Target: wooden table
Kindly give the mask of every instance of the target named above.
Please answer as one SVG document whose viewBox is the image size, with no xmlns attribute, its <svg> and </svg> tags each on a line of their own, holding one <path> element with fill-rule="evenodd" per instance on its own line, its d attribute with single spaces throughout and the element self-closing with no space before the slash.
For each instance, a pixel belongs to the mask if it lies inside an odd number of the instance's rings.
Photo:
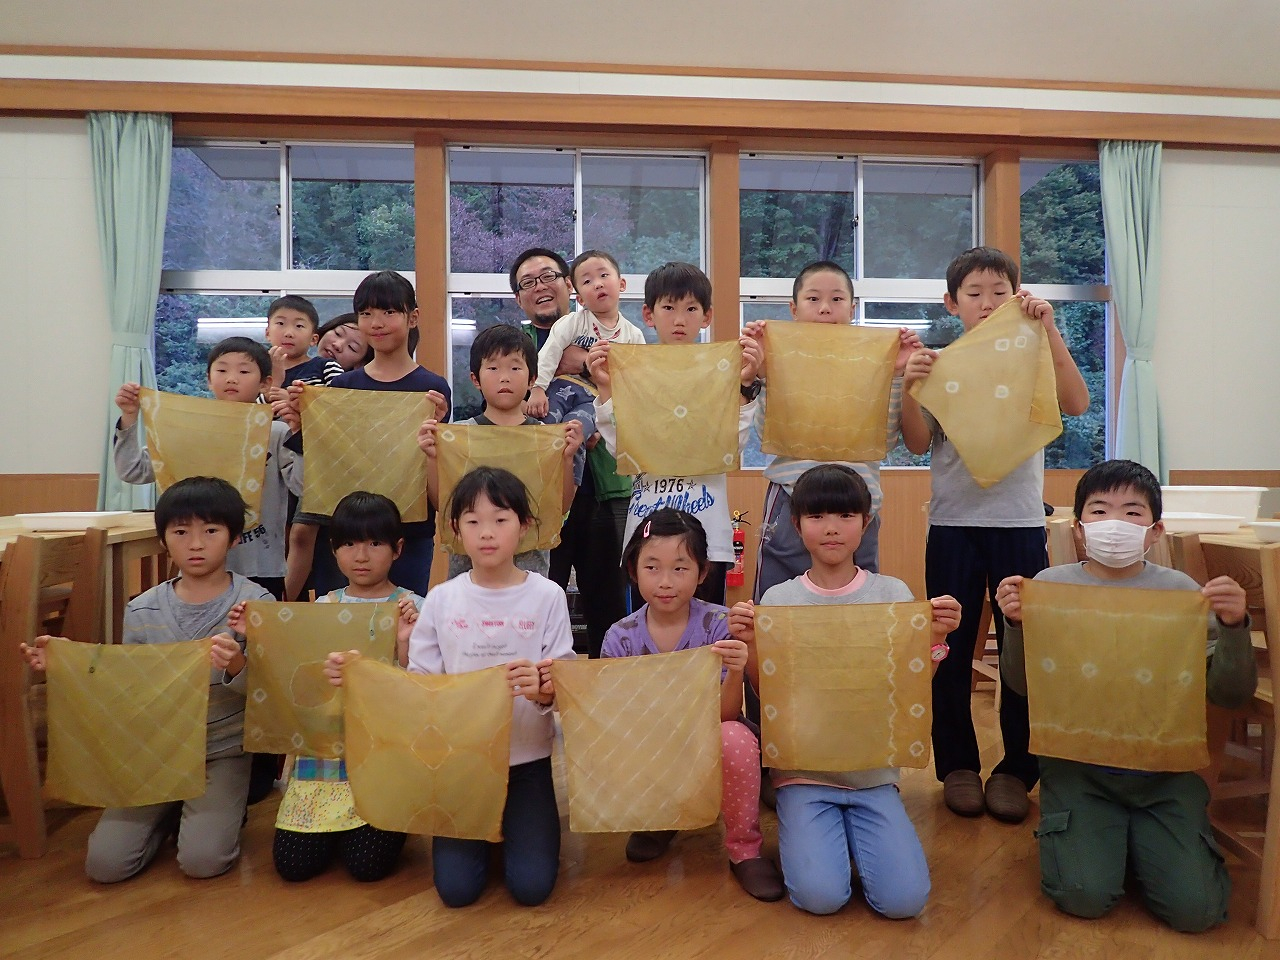
<svg viewBox="0 0 1280 960">
<path fill-rule="evenodd" d="M 128 571 L 134 562 L 147 561 L 164 553 L 163 545 L 155 530 L 153 512 L 138 512 L 107 528 L 107 547 L 103 562 L 105 586 L 104 596 L 110 597 L 103 610 L 104 638 L 117 644 L 121 640 L 124 609 L 130 599 Z M 77 531 L 30 531 L 15 516 L 0 517 L 0 563 L 2 563 L 5 549 L 19 534 L 53 538 L 77 535 Z M 148 562 L 151 571 L 149 576 L 144 573 L 142 585 L 144 589 L 154 584 L 157 575 Z"/>
</svg>

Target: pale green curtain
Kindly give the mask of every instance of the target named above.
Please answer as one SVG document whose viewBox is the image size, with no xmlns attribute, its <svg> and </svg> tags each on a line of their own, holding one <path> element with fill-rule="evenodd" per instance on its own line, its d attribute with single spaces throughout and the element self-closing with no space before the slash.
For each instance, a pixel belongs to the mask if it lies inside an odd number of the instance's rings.
<svg viewBox="0 0 1280 960">
<path fill-rule="evenodd" d="M 171 167 L 172 121 L 169 115 L 101 112 L 88 114 L 98 226 L 112 331 L 109 393 L 106 399 L 106 452 L 100 475 L 99 509 L 141 509 L 154 505 L 153 485 L 140 486 L 124 483 L 117 477 L 112 461 L 111 442 L 118 413 L 112 400 L 122 383 L 134 381 L 154 388 L 153 329 L 159 289 Z"/>
<path fill-rule="evenodd" d="M 1140 462 L 1167 483 L 1167 468 L 1161 459 L 1162 439 L 1155 374 L 1152 362 L 1158 318 L 1158 290 L 1160 275 L 1161 219 L 1160 179 L 1162 144 L 1157 142 L 1102 141 L 1099 146 L 1101 196 L 1113 299 L 1126 352 L 1120 383 L 1115 456 Z"/>
</svg>

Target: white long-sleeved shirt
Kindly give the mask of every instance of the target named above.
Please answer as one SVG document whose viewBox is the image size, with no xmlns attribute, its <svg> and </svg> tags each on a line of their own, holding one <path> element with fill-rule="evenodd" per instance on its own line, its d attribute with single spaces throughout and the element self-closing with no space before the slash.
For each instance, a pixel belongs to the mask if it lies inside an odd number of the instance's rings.
<svg viewBox="0 0 1280 960">
<path fill-rule="evenodd" d="M 612 343 L 645 344 L 646 340 L 642 331 L 620 314 L 615 328 L 605 327 L 588 309 L 583 308 L 559 318 L 552 327 L 544 344 L 538 354 L 538 372 L 535 385 L 546 391 L 558 368 L 565 348 L 581 338 L 584 347 L 601 340 Z"/>
<path fill-rule="evenodd" d="M 468 571 L 429 591 L 409 642 L 409 672 L 455 675 L 526 658 L 536 664 L 543 659 L 573 659 L 572 636 L 565 594 L 558 585 L 535 573 L 528 573 L 520 585 L 496 589 L 475 585 Z M 551 756 L 554 724 L 550 706 L 540 706 L 522 696 L 514 698 L 509 760 L 512 766 Z"/>
</svg>

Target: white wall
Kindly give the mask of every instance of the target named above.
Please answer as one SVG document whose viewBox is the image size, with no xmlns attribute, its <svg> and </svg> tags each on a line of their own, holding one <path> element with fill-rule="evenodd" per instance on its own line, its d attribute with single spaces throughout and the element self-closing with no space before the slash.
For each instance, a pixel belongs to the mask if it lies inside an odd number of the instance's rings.
<svg viewBox="0 0 1280 960">
<path fill-rule="evenodd" d="M 87 126 L 83 119 L 38 119 L 0 118 L 0 301 L 4 306 L 2 349 L 5 365 L 0 387 L 0 473 L 98 473 L 104 452 L 110 335 L 95 216 Z"/>
<path fill-rule="evenodd" d="M 1280 155 L 1168 150 L 1163 153 L 1163 256 L 1159 298 L 1159 324 L 1154 360 L 1167 448 L 1167 465 L 1173 469 L 1280 469 L 1280 225 Z"/>
</svg>

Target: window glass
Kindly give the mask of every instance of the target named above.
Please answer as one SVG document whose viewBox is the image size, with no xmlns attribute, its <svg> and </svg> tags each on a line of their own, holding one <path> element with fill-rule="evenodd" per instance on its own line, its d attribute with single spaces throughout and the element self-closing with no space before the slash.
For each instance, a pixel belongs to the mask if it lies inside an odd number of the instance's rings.
<svg viewBox="0 0 1280 960">
<path fill-rule="evenodd" d="M 742 277 L 793 278 L 805 264 L 824 258 L 836 261 L 853 273 L 856 213 L 856 162 L 849 160 L 766 159 L 743 157 L 740 162 L 740 229 L 741 273 Z"/>
<path fill-rule="evenodd" d="M 160 294 L 158 301 L 154 343 L 158 390 L 194 396 L 210 396 L 207 386 L 206 362 L 209 348 L 228 336 L 244 336 L 259 342 L 265 342 L 266 310 L 274 295 L 236 295 Z"/>
<path fill-rule="evenodd" d="M 279 269 L 281 265 L 280 202 L 280 151 L 278 146 L 178 146 L 172 149 L 170 189 L 165 228 L 163 268 L 167 270 L 228 270 Z"/>
<path fill-rule="evenodd" d="M 1105 284 L 1104 236 L 1098 163 L 1094 162 L 1065 163 L 1026 161 L 1021 163 L 1021 266 L 1023 283 L 1080 284 Z"/>
<path fill-rule="evenodd" d="M 583 249 L 601 249 L 615 256 L 624 274 L 646 274 L 667 261 L 682 261 L 702 265 L 702 202 L 701 187 L 704 177 L 704 160 L 697 157 L 626 156 L 582 156 Z"/>
<path fill-rule="evenodd" d="M 974 164 L 931 164 L 867 162 L 863 164 L 864 261 L 862 276 L 881 278 L 941 278 L 953 257 L 974 245 L 974 202 L 977 168 Z"/>
<path fill-rule="evenodd" d="M 529 151 L 474 150 L 462 147 L 449 149 L 450 270 L 457 273 L 495 273 L 505 275 L 518 253 L 535 245 L 561 251 L 574 250 L 574 180 L 575 154 L 570 151 Z"/>
<path fill-rule="evenodd" d="M 380 270 L 414 270 L 414 245 L 413 148 L 409 146 L 336 146 L 290 145 L 289 158 L 293 267 L 301 269 Z"/>
</svg>

